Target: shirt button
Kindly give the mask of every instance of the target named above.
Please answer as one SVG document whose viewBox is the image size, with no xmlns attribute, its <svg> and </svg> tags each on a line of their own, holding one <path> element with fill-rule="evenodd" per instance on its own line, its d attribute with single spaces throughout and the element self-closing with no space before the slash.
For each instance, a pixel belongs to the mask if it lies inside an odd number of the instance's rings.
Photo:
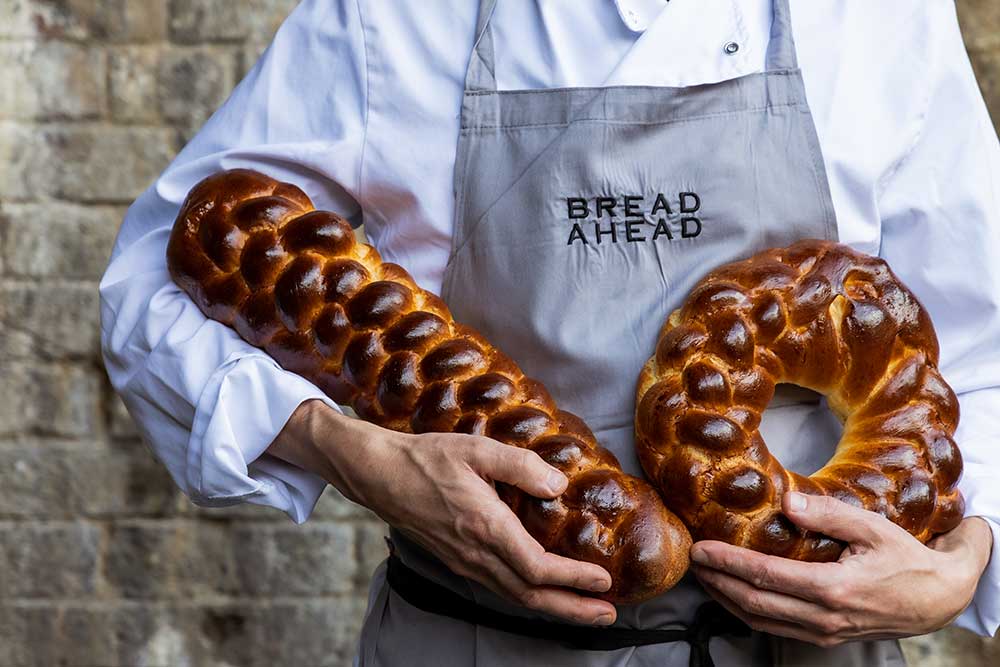
<svg viewBox="0 0 1000 667">
<path fill-rule="evenodd" d="M 740 48 L 739 44 L 735 42 L 728 42 L 724 47 L 725 54 L 732 55 L 738 52 Z"/>
</svg>

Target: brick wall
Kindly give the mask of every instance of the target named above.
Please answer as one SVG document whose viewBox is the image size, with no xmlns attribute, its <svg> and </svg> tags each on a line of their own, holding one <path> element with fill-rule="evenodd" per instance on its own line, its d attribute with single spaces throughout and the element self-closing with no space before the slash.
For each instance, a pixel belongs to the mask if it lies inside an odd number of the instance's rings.
<svg viewBox="0 0 1000 667">
<path fill-rule="evenodd" d="M 383 555 L 382 528 L 370 515 L 328 491 L 314 519 L 298 528 L 276 513 L 255 506 L 202 512 L 184 499 L 142 445 L 100 368 L 96 285 L 125 207 L 156 175 L 247 71 L 294 0 L 0 0 L 0 301 L 0 667 L 19 665 L 347 665 L 363 611 L 366 578 Z M 964 0 L 961 4 L 968 40 L 989 100 L 1000 110 L 1000 5 L 994 0 Z M 907 643 L 914 665 L 997 664 L 1000 645 L 955 630 Z"/>
</svg>

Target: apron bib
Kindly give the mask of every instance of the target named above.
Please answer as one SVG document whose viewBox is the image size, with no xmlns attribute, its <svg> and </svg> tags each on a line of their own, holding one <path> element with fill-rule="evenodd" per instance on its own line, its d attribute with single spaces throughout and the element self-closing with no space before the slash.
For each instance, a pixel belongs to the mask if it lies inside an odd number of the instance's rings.
<svg viewBox="0 0 1000 667">
<path fill-rule="evenodd" d="M 457 320 L 476 328 L 548 389 L 560 407 L 581 416 L 629 474 L 642 475 L 633 442 L 634 393 L 639 371 L 653 351 L 661 325 L 703 275 L 716 266 L 804 238 L 837 239 L 836 222 L 823 161 L 795 52 L 787 0 L 776 0 L 765 72 L 718 83 L 684 88 L 631 86 L 497 91 L 490 19 L 497 0 L 481 0 L 476 42 L 466 77 L 455 171 L 455 220 L 452 250 L 441 293 Z M 476 626 L 415 609 L 386 586 L 379 570 L 362 639 L 361 664 L 413 664 L 415 643 L 429 664 L 482 665 L 688 665 L 690 649 L 683 641 L 607 651 L 573 651 L 557 644 Z M 829 651 L 756 633 L 748 638 L 720 637 L 710 640 L 716 664 L 890 665 L 900 655 L 896 642 L 858 643 Z M 796 452 L 792 445 L 798 428 L 829 428 L 830 418 L 816 401 L 792 395 L 769 412 L 761 429 L 772 451 L 791 469 L 818 468 L 829 456 L 838 437 L 832 432 L 829 452 Z M 665 594 L 640 605 L 620 607 L 616 626 L 636 629 L 665 628 L 691 623 L 696 610 L 708 598 L 691 575 Z M 454 574 L 398 532 L 391 531 L 396 554 L 410 569 L 483 605 L 513 616 L 537 616 Z"/>
</svg>

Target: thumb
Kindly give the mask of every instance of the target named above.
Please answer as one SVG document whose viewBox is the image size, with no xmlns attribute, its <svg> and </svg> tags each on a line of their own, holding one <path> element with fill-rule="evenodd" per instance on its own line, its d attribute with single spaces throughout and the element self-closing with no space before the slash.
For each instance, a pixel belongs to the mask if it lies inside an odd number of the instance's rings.
<svg viewBox="0 0 1000 667">
<path fill-rule="evenodd" d="M 554 498 L 565 491 L 568 481 L 564 474 L 544 461 L 533 451 L 505 444 L 489 439 L 485 439 L 474 448 L 472 464 L 480 474 L 492 480 L 503 482 L 516 487 L 533 496 L 541 498 Z"/>
<path fill-rule="evenodd" d="M 785 493 L 782 502 L 782 508 L 787 517 L 800 528 L 822 533 L 832 538 L 842 540 L 852 544 L 873 547 L 883 542 L 888 534 L 887 530 L 895 526 L 881 515 L 855 506 L 829 496 L 817 496 L 794 492 Z"/>
</svg>

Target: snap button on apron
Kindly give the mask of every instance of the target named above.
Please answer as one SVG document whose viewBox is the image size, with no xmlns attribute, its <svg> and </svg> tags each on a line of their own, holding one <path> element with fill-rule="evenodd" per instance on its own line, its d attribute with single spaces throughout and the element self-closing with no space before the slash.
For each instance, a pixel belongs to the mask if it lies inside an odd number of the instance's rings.
<svg viewBox="0 0 1000 667">
<path fill-rule="evenodd" d="M 731 55 L 735 54 L 739 51 L 740 47 L 738 43 L 731 41 L 724 46 L 724 50 L 726 54 Z"/>
</svg>

